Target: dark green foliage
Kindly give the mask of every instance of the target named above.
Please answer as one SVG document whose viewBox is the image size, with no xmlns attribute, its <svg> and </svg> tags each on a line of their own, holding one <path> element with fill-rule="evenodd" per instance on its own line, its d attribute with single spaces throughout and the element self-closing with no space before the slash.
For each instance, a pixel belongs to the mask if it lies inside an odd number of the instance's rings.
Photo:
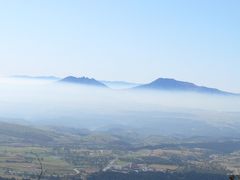
<svg viewBox="0 0 240 180">
<path fill-rule="evenodd" d="M 98 173 L 94 174 L 89 177 L 88 176 L 88 180 L 227 180 L 228 178 L 227 176 L 215 174 L 211 174 L 205 173 L 203 174 L 194 172 L 184 173 L 185 174 L 177 173 L 168 173 L 154 172 L 134 173 L 128 173 L 108 172 L 101 172 L 103 173 Z"/>
<path fill-rule="evenodd" d="M 30 143 L 38 143 L 40 144 L 49 142 L 53 141 L 53 134 L 50 132 L 38 129 L 31 127 L 14 124 L 4 123 L 6 122 L 0 122 L 0 135 L 3 136 L 3 135 L 6 136 L 13 137 L 23 141 L 23 142 Z"/>
</svg>

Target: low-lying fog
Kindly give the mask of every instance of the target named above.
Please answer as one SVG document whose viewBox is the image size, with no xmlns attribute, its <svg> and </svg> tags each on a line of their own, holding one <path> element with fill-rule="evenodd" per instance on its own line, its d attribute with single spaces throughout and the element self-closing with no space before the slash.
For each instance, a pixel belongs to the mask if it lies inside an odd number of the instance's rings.
<svg viewBox="0 0 240 180">
<path fill-rule="evenodd" d="M 67 84 L 61 84 L 55 81 L 27 80 L 16 78 L 0 78 L 0 114 L 2 120 L 22 123 L 26 123 L 44 125 L 67 126 L 92 129 L 101 128 L 112 126 L 120 127 L 128 127 L 141 129 L 159 133 L 161 132 L 165 134 L 176 132 L 182 133 L 189 128 L 195 132 L 206 129 L 206 124 L 212 127 L 218 127 L 224 130 L 225 127 L 237 127 L 240 123 L 240 98 L 232 96 L 202 95 L 200 94 L 144 91 L 128 90 L 118 90 L 98 88 Z M 209 133 L 213 130 L 209 128 Z M 231 130 L 225 132 L 231 132 Z"/>
</svg>

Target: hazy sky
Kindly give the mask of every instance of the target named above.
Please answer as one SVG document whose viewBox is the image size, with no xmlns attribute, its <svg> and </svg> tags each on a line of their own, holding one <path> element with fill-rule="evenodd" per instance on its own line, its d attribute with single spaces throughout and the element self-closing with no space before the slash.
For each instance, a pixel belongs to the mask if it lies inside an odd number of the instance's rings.
<svg viewBox="0 0 240 180">
<path fill-rule="evenodd" d="M 159 77 L 169 77 L 193 82 L 202 85 L 211 86 L 231 91 L 240 92 L 240 5 L 240 0 L 201 0 L 197 1 L 173 0 L 169 1 L 165 0 L 98 0 L 94 1 L 90 0 L 81 1 L 76 0 L 0 0 L 0 76 L 20 74 L 67 76 L 67 75 L 88 76 L 99 79 L 114 80 L 122 80 L 140 82 L 148 82 Z"/>
</svg>

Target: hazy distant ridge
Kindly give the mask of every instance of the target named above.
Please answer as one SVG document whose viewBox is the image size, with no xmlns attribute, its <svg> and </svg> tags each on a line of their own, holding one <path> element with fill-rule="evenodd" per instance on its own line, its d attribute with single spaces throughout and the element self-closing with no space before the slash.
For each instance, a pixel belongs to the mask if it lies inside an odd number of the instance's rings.
<svg viewBox="0 0 240 180">
<path fill-rule="evenodd" d="M 129 82 L 121 81 L 109 81 L 101 80 L 103 81 L 99 81 L 101 82 L 107 86 L 113 89 L 127 89 L 135 87 L 140 85 L 142 84 Z"/>
<path fill-rule="evenodd" d="M 18 75 L 14 76 L 10 76 L 13 78 L 28 79 L 33 80 L 49 80 L 56 81 L 60 83 L 69 83 L 79 85 L 83 85 L 101 87 L 106 87 L 114 89 L 124 89 L 145 90 L 151 90 L 166 91 L 187 92 L 192 92 L 205 94 L 220 95 L 229 95 L 240 96 L 240 94 L 225 91 L 214 88 L 204 86 L 200 86 L 193 83 L 182 81 L 177 80 L 169 78 L 159 78 L 149 83 L 145 84 L 133 83 L 122 81 L 113 81 L 101 80 L 97 80 L 93 78 L 84 77 L 79 77 L 69 76 L 62 79 L 58 77 L 52 76 L 33 76 L 21 75 Z"/>
<path fill-rule="evenodd" d="M 90 86 L 103 87 L 107 88 L 108 87 L 104 84 L 92 78 L 84 77 L 80 77 L 78 78 L 73 76 L 69 76 L 59 81 L 61 83 L 69 83 L 79 85 L 85 85 Z"/>
<path fill-rule="evenodd" d="M 135 88 L 133 89 L 139 89 L 139 90 L 143 89 L 148 90 L 157 90 L 172 91 L 176 91 L 193 92 L 209 94 L 228 95 L 238 95 L 236 94 L 220 90 L 215 88 L 211 88 L 203 86 L 199 86 L 195 84 L 189 82 L 179 81 L 174 79 L 164 78 L 159 78 L 150 83 L 138 86 Z"/>
<path fill-rule="evenodd" d="M 58 80 L 61 79 L 55 76 L 35 76 L 21 75 L 15 75 L 10 77 L 15 78 L 25 79 L 38 80 Z"/>
</svg>

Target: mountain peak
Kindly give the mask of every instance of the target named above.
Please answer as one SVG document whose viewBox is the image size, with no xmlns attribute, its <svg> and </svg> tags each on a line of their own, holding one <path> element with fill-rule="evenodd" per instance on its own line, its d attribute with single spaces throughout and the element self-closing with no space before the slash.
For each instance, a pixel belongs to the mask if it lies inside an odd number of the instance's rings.
<svg viewBox="0 0 240 180">
<path fill-rule="evenodd" d="M 149 84 L 148 85 L 153 88 L 171 89 L 174 90 L 174 89 L 178 89 L 178 90 L 180 89 L 185 90 L 191 88 L 195 88 L 196 86 L 195 84 L 187 82 L 175 80 L 176 79 L 166 78 L 159 78 L 155 80 Z"/>
<path fill-rule="evenodd" d="M 209 94 L 228 95 L 233 95 L 235 94 L 231 93 L 219 90 L 219 89 L 212 88 L 201 86 L 199 86 L 193 83 L 175 80 L 176 79 L 166 78 L 159 78 L 155 80 L 148 84 L 142 85 L 135 88 L 139 89 L 143 89 L 156 90 L 172 91 L 191 92 L 202 93 Z"/>
<path fill-rule="evenodd" d="M 89 78 L 84 76 L 82 77 L 80 77 L 68 76 L 58 82 L 65 83 L 69 83 L 81 85 L 93 86 L 102 87 L 108 87 L 102 83 L 98 81 L 93 78 Z"/>
</svg>

